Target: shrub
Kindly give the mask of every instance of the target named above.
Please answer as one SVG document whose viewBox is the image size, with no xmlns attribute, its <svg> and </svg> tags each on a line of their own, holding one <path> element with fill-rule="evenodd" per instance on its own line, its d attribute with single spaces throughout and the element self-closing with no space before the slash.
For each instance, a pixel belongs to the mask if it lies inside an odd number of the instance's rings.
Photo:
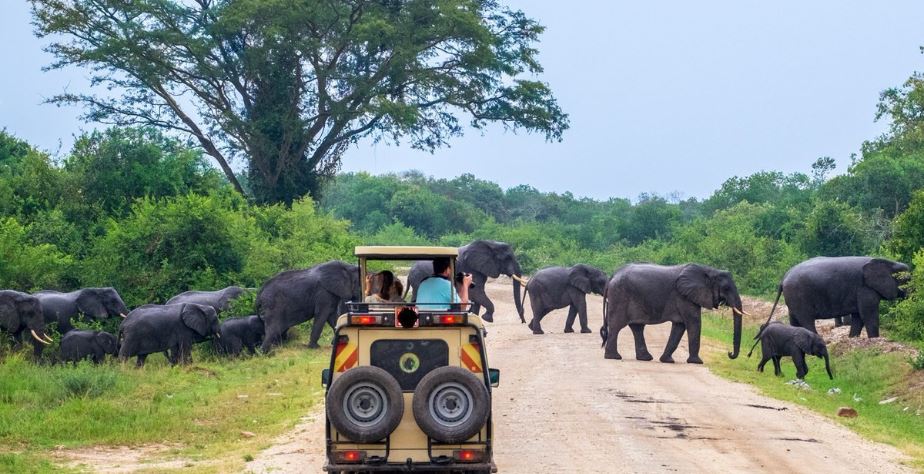
<svg viewBox="0 0 924 474">
<path fill-rule="evenodd" d="M 73 398 L 97 398 L 109 391 L 117 384 L 118 376 L 114 369 L 110 367 L 98 367 L 87 361 L 82 361 L 72 370 L 66 370 L 61 374 L 60 383 L 63 389 L 65 396 Z"/>
</svg>

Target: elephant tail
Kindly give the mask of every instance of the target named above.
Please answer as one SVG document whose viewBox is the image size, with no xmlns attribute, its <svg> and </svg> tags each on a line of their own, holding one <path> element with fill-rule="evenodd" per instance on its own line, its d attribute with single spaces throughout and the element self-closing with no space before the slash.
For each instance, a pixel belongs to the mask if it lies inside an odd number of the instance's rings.
<svg viewBox="0 0 924 474">
<path fill-rule="evenodd" d="M 754 343 L 748 354 L 749 359 L 750 358 L 764 331 L 771 321 L 774 313 L 777 307 L 783 290 L 782 283 L 778 287 L 778 291 L 773 305 L 770 313 L 766 322 L 760 326 L 758 333 L 754 337 L 755 342 Z"/>
<path fill-rule="evenodd" d="M 609 279 L 605 285 L 603 295 L 602 312 L 603 310 L 603 322 L 600 331 L 600 335 L 602 340 L 601 347 L 605 347 L 606 341 L 608 337 L 607 312 L 607 295 L 608 291 Z"/>
</svg>

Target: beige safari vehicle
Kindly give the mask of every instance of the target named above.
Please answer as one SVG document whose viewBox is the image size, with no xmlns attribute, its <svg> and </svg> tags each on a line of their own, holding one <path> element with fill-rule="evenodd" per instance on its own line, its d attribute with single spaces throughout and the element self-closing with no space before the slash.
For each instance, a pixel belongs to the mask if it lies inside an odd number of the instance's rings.
<svg viewBox="0 0 924 474">
<path fill-rule="evenodd" d="M 482 319 L 457 303 L 447 309 L 430 309 L 424 301 L 414 303 L 348 303 L 348 312 L 340 316 L 335 328 L 330 366 L 322 372 L 322 383 L 326 389 L 326 472 L 437 472 L 488 473 L 497 471 L 493 458 L 491 391 L 499 383 L 499 371 L 488 367 Z M 431 260 L 438 257 L 450 257 L 454 276 L 457 248 L 442 247 L 364 246 L 354 249 L 359 261 L 361 283 L 366 286 L 367 262 Z"/>
</svg>

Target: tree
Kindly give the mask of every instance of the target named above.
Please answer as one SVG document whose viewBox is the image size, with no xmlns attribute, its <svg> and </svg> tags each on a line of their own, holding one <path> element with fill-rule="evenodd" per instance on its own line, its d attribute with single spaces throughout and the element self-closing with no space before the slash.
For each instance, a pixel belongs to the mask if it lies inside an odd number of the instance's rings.
<svg viewBox="0 0 924 474">
<path fill-rule="evenodd" d="M 413 147 L 432 152 L 463 132 L 463 116 L 477 129 L 496 121 L 508 128 L 541 133 L 549 140 L 558 140 L 569 123 L 546 84 L 531 78 L 542 71 L 535 46 L 543 27 L 520 11 L 508 9 L 493 0 L 194 0 L 30 0 L 38 35 L 53 39 L 48 49 L 56 58 L 50 69 L 78 66 L 91 68 L 93 84 L 105 86 L 117 96 L 65 93 L 52 98 L 53 103 L 86 105 L 88 120 L 125 125 L 148 125 L 191 135 L 218 164 L 236 190 L 245 192 L 230 163 L 234 157 L 245 157 L 250 191 L 257 202 L 290 202 L 307 192 L 317 194 L 323 180 L 335 172 L 347 147 L 364 137 L 395 142 L 405 138 Z"/>
</svg>

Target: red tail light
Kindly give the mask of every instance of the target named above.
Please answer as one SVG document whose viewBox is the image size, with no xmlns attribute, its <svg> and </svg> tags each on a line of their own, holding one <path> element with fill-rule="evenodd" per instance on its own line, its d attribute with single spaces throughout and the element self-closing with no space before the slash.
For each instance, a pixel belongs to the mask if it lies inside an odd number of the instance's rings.
<svg viewBox="0 0 924 474">
<path fill-rule="evenodd" d="M 471 463 L 478 462 L 482 461 L 484 453 L 483 451 L 475 450 L 457 450 L 453 452 L 453 457 L 457 462 L 466 463 Z"/>
<path fill-rule="evenodd" d="M 353 325 L 378 325 L 382 324 L 382 316 L 378 315 L 352 315 L 350 318 L 350 323 Z"/>
<path fill-rule="evenodd" d="M 360 463 L 365 459 L 366 455 L 366 451 L 352 450 L 347 451 L 335 451 L 333 454 L 335 462 L 342 463 Z"/>
<path fill-rule="evenodd" d="M 449 325 L 464 324 L 464 315 L 453 315 L 449 314 L 447 315 L 439 315 L 434 318 L 434 323 L 441 325 Z"/>
</svg>

